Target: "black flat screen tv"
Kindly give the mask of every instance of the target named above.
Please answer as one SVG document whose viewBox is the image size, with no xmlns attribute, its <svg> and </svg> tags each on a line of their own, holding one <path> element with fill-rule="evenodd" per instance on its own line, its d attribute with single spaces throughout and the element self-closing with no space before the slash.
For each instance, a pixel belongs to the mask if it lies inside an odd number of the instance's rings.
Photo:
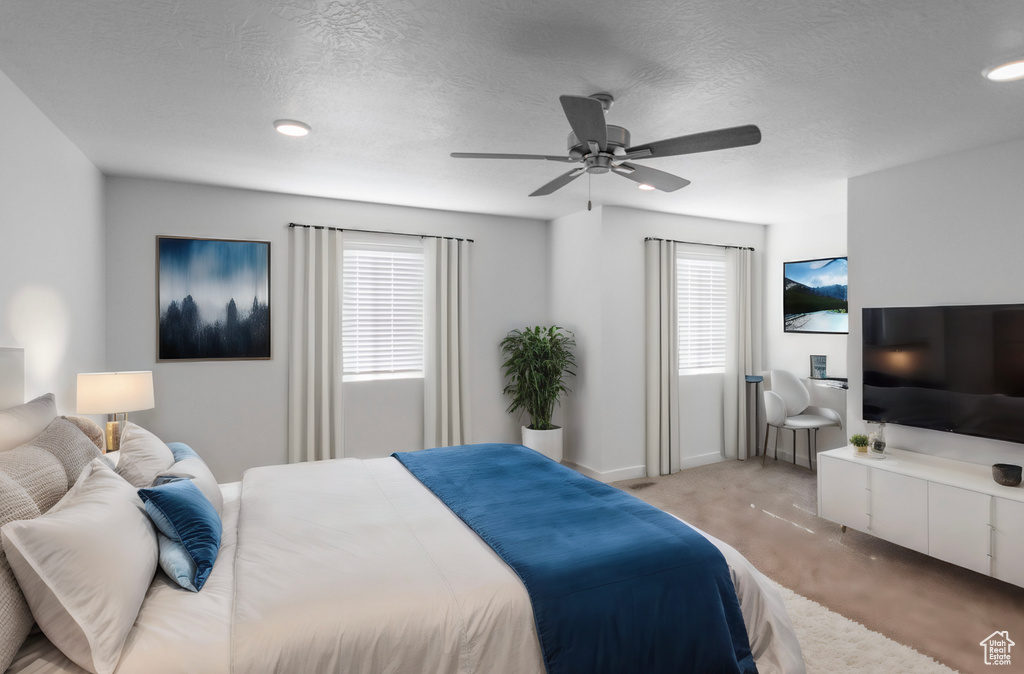
<svg viewBox="0 0 1024 674">
<path fill-rule="evenodd" d="M 863 308 L 863 419 L 1020 443 L 1024 443 L 1024 304 L 927 307 Z"/>
</svg>

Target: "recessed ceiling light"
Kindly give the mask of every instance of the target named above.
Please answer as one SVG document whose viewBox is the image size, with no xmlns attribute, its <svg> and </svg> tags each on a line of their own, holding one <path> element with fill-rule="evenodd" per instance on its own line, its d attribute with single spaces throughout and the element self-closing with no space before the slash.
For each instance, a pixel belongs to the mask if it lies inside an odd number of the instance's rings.
<svg viewBox="0 0 1024 674">
<path fill-rule="evenodd" d="M 285 119 L 281 119 L 274 122 L 275 129 L 281 134 L 293 137 L 302 137 L 308 135 L 311 130 L 310 126 L 300 121 Z"/>
<path fill-rule="evenodd" d="M 1024 60 L 1015 60 L 983 71 L 984 76 L 988 79 L 995 82 L 1006 82 L 1024 79 Z"/>
<path fill-rule="evenodd" d="M 656 188 L 652 186 L 647 184 L 638 184 L 638 189 L 648 191 L 653 190 Z"/>
</svg>

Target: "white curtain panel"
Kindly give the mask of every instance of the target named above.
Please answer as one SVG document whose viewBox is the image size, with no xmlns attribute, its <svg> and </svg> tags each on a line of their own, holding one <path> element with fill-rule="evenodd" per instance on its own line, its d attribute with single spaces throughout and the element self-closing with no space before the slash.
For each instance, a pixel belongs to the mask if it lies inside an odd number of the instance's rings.
<svg viewBox="0 0 1024 674">
<path fill-rule="evenodd" d="M 676 268 L 676 242 L 648 240 L 645 244 L 645 332 L 646 427 L 645 438 L 647 476 L 668 475 L 679 470 L 680 456 L 678 319 Z"/>
<path fill-rule="evenodd" d="M 344 457 L 343 409 L 342 402 L 343 362 L 342 354 L 343 236 L 341 231 L 320 228 L 292 227 L 290 231 L 290 327 L 288 441 L 289 463 Z"/>
<path fill-rule="evenodd" d="M 424 447 L 428 448 L 471 443 L 469 372 L 469 263 L 471 242 L 462 240 L 429 237 L 424 239 L 425 255 L 426 308 L 425 317 L 426 325 L 424 395 Z"/>
<path fill-rule="evenodd" d="M 726 248 L 727 329 L 725 377 L 723 389 L 723 453 L 726 458 L 742 460 L 748 458 L 749 413 L 745 376 L 749 374 L 757 374 L 761 371 L 759 339 L 755 321 L 756 309 L 754 300 L 757 287 L 753 267 L 754 252 L 746 249 Z"/>
</svg>

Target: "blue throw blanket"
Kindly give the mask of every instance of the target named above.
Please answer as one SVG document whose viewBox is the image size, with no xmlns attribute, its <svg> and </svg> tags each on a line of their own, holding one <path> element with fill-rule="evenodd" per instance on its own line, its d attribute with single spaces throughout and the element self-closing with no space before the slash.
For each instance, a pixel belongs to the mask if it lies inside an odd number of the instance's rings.
<svg viewBox="0 0 1024 674">
<path fill-rule="evenodd" d="M 736 593 L 724 557 L 706 538 L 673 517 L 621 491 L 584 476 L 520 445 L 482 444 L 393 454 L 424 484 L 483 539 L 520 576 L 529 594 L 548 673 L 664 673 L 756 672 Z"/>
</svg>

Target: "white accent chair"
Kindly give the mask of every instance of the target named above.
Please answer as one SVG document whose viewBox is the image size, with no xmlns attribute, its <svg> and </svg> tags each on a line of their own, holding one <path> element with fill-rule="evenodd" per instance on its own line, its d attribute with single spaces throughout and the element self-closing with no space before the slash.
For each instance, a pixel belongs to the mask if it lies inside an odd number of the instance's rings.
<svg viewBox="0 0 1024 674">
<path fill-rule="evenodd" d="M 771 370 L 769 374 L 770 388 L 766 387 L 763 393 L 767 422 L 762 465 L 765 465 L 770 428 L 774 426 L 776 430 L 774 459 L 777 460 L 779 435 L 782 429 L 793 430 L 793 463 L 796 463 L 797 430 L 807 430 L 809 468 L 813 471 L 816 452 L 816 435 L 819 428 L 838 426 L 842 429 L 842 420 L 840 414 L 833 409 L 809 405 L 811 395 L 804 384 L 794 375 L 788 371 L 780 370 Z"/>
</svg>

